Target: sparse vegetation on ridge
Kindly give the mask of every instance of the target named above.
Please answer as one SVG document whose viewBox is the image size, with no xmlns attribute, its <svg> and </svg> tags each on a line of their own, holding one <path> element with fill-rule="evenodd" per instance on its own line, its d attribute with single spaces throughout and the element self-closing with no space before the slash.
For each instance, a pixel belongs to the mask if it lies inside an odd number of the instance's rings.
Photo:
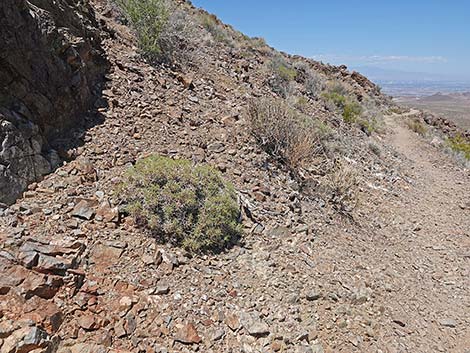
<svg viewBox="0 0 470 353">
<path fill-rule="evenodd" d="M 272 91 L 284 98 L 287 98 L 293 91 L 293 82 L 297 76 L 297 70 L 290 65 L 285 59 L 280 56 L 277 56 L 271 60 L 268 67 L 270 76 L 269 81 L 269 86 L 271 87 Z"/>
<path fill-rule="evenodd" d="M 152 62 L 179 63 L 189 63 L 191 58 L 191 44 L 194 40 L 194 24 L 192 19 L 183 10 L 179 8 L 170 0 L 115 0 L 126 18 L 130 22 L 136 33 L 140 49 L 145 57 Z"/>
<path fill-rule="evenodd" d="M 234 41 L 227 31 L 220 22 L 215 15 L 204 13 L 200 15 L 200 20 L 203 26 L 212 36 L 216 41 L 225 43 L 230 46 L 234 46 Z"/>
<path fill-rule="evenodd" d="M 447 142 L 450 148 L 455 152 L 463 156 L 466 160 L 470 161 L 470 142 L 461 135 L 457 135 L 457 136 L 449 138 Z"/>
<path fill-rule="evenodd" d="M 375 131 L 380 130 L 380 125 L 382 118 L 382 113 L 375 103 L 371 101 L 361 102 L 361 103 L 354 97 L 349 94 L 345 86 L 338 82 L 336 82 L 329 85 L 326 90 L 322 95 L 328 105 L 330 110 L 336 109 L 340 112 L 344 122 L 351 124 L 356 124 L 362 131 L 368 135 L 370 135 Z"/>
<path fill-rule="evenodd" d="M 134 217 L 136 224 L 146 229 L 158 240 L 180 246 L 192 252 L 219 251 L 229 245 L 241 236 L 241 226 L 239 222 L 239 207 L 235 190 L 231 184 L 223 180 L 222 176 L 215 170 L 208 166 L 202 165 L 192 165 L 190 161 L 182 160 L 174 160 L 169 158 L 153 155 L 137 162 L 125 175 L 124 181 L 120 187 L 119 194 L 126 206 L 126 210 Z"/>
</svg>

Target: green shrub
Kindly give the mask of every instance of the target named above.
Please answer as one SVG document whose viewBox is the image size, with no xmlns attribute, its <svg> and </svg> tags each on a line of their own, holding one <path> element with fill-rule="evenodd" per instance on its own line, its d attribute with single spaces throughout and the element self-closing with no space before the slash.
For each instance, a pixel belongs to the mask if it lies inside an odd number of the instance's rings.
<svg viewBox="0 0 470 353">
<path fill-rule="evenodd" d="M 297 75 L 297 71 L 293 68 L 281 56 L 276 56 L 269 64 L 269 72 L 271 76 L 269 82 L 272 91 L 278 94 L 284 98 L 288 97 L 292 92 L 292 84 L 295 79 Z"/>
<path fill-rule="evenodd" d="M 456 152 L 463 155 L 465 159 L 470 160 L 470 141 L 462 136 L 458 135 L 456 136 L 448 139 L 448 143 L 451 149 Z"/>
<path fill-rule="evenodd" d="M 371 125 L 367 118 L 360 119 L 362 114 L 364 113 L 364 109 L 355 98 L 349 95 L 345 86 L 338 82 L 330 83 L 327 88 L 327 91 L 322 94 L 322 97 L 329 103 L 334 105 L 334 107 L 340 110 L 344 121 L 349 124 L 358 123 L 362 129 L 366 128 L 366 131 L 371 132 Z"/>
<path fill-rule="evenodd" d="M 115 0 L 122 11 L 124 15 L 136 32 L 140 49 L 145 57 L 149 60 L 155 62 L 165 62 L 169 63 L 191 61 L 190 52 L 190 44 L 195 40 L 194 24 L 188 15 L 183 10 L 178 10 L 170 0 Z"/>
<path fill-rule="evenodd" d="M 137 32 L 140 47 L 147 55 L 156 57 L 161 55 L 162 48 L 161 48 L 159 40 L 162 32 L 169 18 L 170 10 L 166 1 L 164 0 L 116 0 L 126 17 Z"/>
<path fill-rule="evenodd" d="M 134 217 L 136 224 L 150 231 L 153 236 L 162 241 L 181 246 L 191 252 L 218 251 L 224 248 L 241 235 L 241 227 L 238 221 L 239 217 L 239 207 L 235 190 L 232 185 L 224 181 L 220 174 L 210 167 L 201 165 L 193 166 L 190 161 L 182 160 L 175 160 L 154 155 L 138 161 L 126 174 L 120 192 L 120 196 L 125 204 L 128 212 Z"/>
<path fill-rule="evenodd" d="M 362 108 L 360 104 L 358 102 L 354 101 L 347 101 L 344 106 L 342 116 L 343 116 L 343 120 L 348 123 L 355 123 L 362 112 Z"/>
<path fill-rule="evenodd" d="M 344 95 L 334 92 L 326 92 L 322 94 L 322 96 L 323 98 L 332 103 L 333 103 L 336 108 L 343 109 L 346 104 L 346 98 Z"/>
</svg>

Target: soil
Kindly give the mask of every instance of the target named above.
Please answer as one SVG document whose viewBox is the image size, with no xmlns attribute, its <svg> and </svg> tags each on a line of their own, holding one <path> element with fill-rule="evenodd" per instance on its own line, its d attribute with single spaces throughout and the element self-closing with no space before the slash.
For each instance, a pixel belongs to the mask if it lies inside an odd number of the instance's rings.
<svg viewBox="0 0 470 353">
<path fill-rule="evenodd" d="M 326 233 L 318 239 L 314 257 L 319 268 L 314 274 L 316 283 L 328 283 L 325 293 L 348 293 L 358 291 L 359 300 L 363 294 L 369 298 L 365 304 L 353 304 L 341 296 L 338 300 L 330 300 L 319 307 L 322 328 L 320 335 L 328 344 L 326 351 L 336 352 L 340 351 L 349 352 L 357 345 L 362 352 L 466 352 L 470 349 L 469 309 L 470 297 L 468 289 L 470 285 L 469 261 L 470 255 L 470 173 L 458 168 L 450 158 L 403 126 L 403 117 L 395 115 L 387 118 L 386 122 L 390 130 L 384 141 L 396 150 L 402 160 L 398 166 L 405 177 L 396 181 L 397 187 L 394 192 L 386 192 L 379 198 L 372 199 L 373 207 L 361 224 L 377 224 L 377 228 L 350 232 Z"/>
</svg>

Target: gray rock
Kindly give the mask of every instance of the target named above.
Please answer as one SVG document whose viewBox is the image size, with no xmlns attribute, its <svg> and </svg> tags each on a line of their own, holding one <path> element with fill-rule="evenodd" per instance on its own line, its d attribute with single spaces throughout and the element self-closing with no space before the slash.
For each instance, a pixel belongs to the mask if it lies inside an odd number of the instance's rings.
<svg viewBox="0 0 470 353">
<path fill-rule="evenodd" d="M 168 294 L 170 290 L 169 285 L 165 283 L 158 283 L 156 288 L 154 294 L 159 295 L 161 295 Z"/>
<path fill-rule="evenodd" d="M 312 290 L 306 293 L 306 299 L 309 301 L 313 301 L 317 300 L 321 298 L 321 294 L 319 292 Z"/>
<path fill-rule="evenodd" d="M 262 336 L 268 335 L 270 332 L 269 326 L 263 321 L 255 317 L 251 314 L 242 314 L 240 317 L 242 325 L 247 331 L 251 336 L 259 337 Z"/>
<path fill-rule="evenodd" d="M 207 149 L 209 152 L 216 153 L 220 153 L 224 151 L 225 150 L 225 146 L 223 143 L 219 142 L 215 142 L 209 145 L 208 145 Z"/>
<path fill-rule="evenodd" d="M 445 327 L 455 328 L 457 326 L 457 322 L 453 319 L 450 318 L 446 318 L 439 321 L 440 324 Z"/>
<path fill-rule="evenodd" d="M 86 200 L 82 200 L 76 205 L 72 211 L 71 215 L 78 218 L 82 219 L 89 220 L 94 216 L 95 212 L 88 202 Z"/>
</svg>

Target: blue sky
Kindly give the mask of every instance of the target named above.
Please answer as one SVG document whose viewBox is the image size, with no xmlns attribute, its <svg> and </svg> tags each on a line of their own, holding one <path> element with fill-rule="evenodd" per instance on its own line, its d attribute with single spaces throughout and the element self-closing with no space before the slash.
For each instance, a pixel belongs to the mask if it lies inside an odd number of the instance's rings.
<svg viewBox="0 0 470 353">
<path fill-rule="evenodd" d="M 236 0 L 192 0 L 194 5 L 205 9 L 248 35 L 264 37 L 272 47 L 294 54 L 298 54 L 334 64 L 345 64 L 351 67 L 370 66 L 396 70 L 442 74 L 453 78 L 457 76 L 470 79 L 470 0 L 336 0 Z"/>
</svg>

